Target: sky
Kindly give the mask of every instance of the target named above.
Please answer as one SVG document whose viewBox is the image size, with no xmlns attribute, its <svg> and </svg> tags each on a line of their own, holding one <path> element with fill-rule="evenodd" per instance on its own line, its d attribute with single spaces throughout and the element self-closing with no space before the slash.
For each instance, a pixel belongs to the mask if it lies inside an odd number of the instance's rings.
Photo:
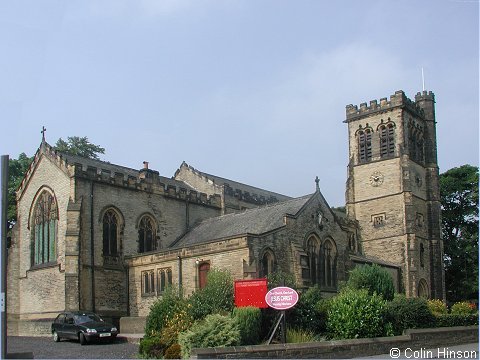
<svg viewBox="0 0 480 360">
<path fill-rule="evenodd" d="M 101 160 L 141 170 L 145 160 L 163 176 L 172 177 L 183 161 L 201 171 L 290 196 L 301 196 L 315 191 L 315 176 L 320 177 L 320 188 L 330 206 L 344 206 L 348 158 L 348 145 L 345 106 L 387 97 L 402 89 L 411 100 L 423 88 L 422 67 L 424 72 L 425 89 L 435 92 L 439 172 L 465 164 L 479 165 L 479 0 L 287 0 L 2 0 L 0 6 L 0 154 L 16 158 L 23 152 L 32 157 L 40 144 L 42 126 L 46 127 L 46 140 L 53 146 L 59 138 L 82 136 L 107 149 Z"/>
</svg>

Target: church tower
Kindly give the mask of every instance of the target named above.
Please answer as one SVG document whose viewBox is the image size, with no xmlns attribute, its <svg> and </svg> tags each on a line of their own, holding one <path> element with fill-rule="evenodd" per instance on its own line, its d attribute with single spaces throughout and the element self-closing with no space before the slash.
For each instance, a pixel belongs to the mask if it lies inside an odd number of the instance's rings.
<svg viewBox="0 0 480 360">
<path fill-rule="evenodd" d="M 415 102 L 407 98 L 403 91 L 398 91 L 388 99 L 372 100 L 369 105 L 362 103 L 359 107 L 350 104 L 346 108 L 346 120 L 349 137 L 349 159 L 346 198 L 347 215 L 351 218 L 357 220 L 361 229 L 363 251 L 365 255 L 393 263 L 401 267 L 403 282 L 403 289 L 408 297 L 421 296 L 432 298 L 445 299 L 445 288 L 443 264 L 443 243 L 441 237 L 441 214 L 436 144 L 435 101 L 433 92 L 416 93 Z"/>
</svg>

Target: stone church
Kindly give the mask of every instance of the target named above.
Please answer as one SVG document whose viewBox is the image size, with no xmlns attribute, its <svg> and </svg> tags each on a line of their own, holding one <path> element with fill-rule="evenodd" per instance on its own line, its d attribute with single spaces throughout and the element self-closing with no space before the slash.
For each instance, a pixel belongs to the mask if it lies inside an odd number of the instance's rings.
<svg viewBox="0 0 480 360">
<path fill-rule="evenodd" d="M 320 191 L 318 178 L 312 185 L 312 194 L 294 198 L 202 172 L 183 162 L 172 178 L 164 177 L 144 163 L 140 170 L 57 152 L 43 139 L 31 165 L 17 191 L 18 217 L 8 255 L 7 311 L 9 335 L 48 333 L 51 320 L 62 310 L 91 310 L 114 320 L 147 316 L 150 306 L 170 284 L 181 286 L 186 295 L 205 286 L 207 273 L 212 268 L 228 269 L 235 279 L 259 278 L 280 270 L 294 275 L 299 290 L 318 284 L 326 297 L 336 293 L 340 282 L 346 280 L 351 269 L 358 265 L 376 263 L 391 272 L 397 290 L 407 295 L 445 299 L 445 293 L 435 126 L 434 93 L 425 91 L 416 95 L 414 101 L 407 98 L 402 90 L 386 98 L 346 108 L 349 145 L 348 178 L 346 184 L 346 213 L 331 208 Z"/>
</svg>

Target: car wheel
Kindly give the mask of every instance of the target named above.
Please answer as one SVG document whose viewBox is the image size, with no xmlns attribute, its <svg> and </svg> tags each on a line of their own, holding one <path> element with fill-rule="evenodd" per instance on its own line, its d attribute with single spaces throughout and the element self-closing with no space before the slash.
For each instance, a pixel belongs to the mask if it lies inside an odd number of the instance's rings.
<svg viewBox="0 0 480 360">
<path fill-rule="evenodd" d="M 60 340 L 60 338 L 57 332 L 55 331 L 53 331 L 53 338 L 54 342 L 59 342 Z"/>
<path fill-rule="evenodd" d="M 87 341 L 84 334 L 80 332 L 79 335 L 79 341 L 81 345 L 85 345 L 87 342 Z"/>
</svg>

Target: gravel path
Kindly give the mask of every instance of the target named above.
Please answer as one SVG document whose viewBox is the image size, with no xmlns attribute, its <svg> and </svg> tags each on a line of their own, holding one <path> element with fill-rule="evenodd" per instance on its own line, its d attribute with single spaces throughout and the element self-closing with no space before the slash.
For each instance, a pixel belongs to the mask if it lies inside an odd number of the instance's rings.
<svg viewBox="0 0 480 360">
<path fill-rule="evenodd" d="M 138 344 L 123 342 L 119 339 L 112 343 L 94 343 L 82 346 L 77 341 L 63 340 L 56 344 L 51 337 L 25 337 L 11 336 L 7 338 L 7 353 L 24 353 L 33 352 L 34 359 L 134 359 L 139 358 L 138 353 Z"/>
</svg>

